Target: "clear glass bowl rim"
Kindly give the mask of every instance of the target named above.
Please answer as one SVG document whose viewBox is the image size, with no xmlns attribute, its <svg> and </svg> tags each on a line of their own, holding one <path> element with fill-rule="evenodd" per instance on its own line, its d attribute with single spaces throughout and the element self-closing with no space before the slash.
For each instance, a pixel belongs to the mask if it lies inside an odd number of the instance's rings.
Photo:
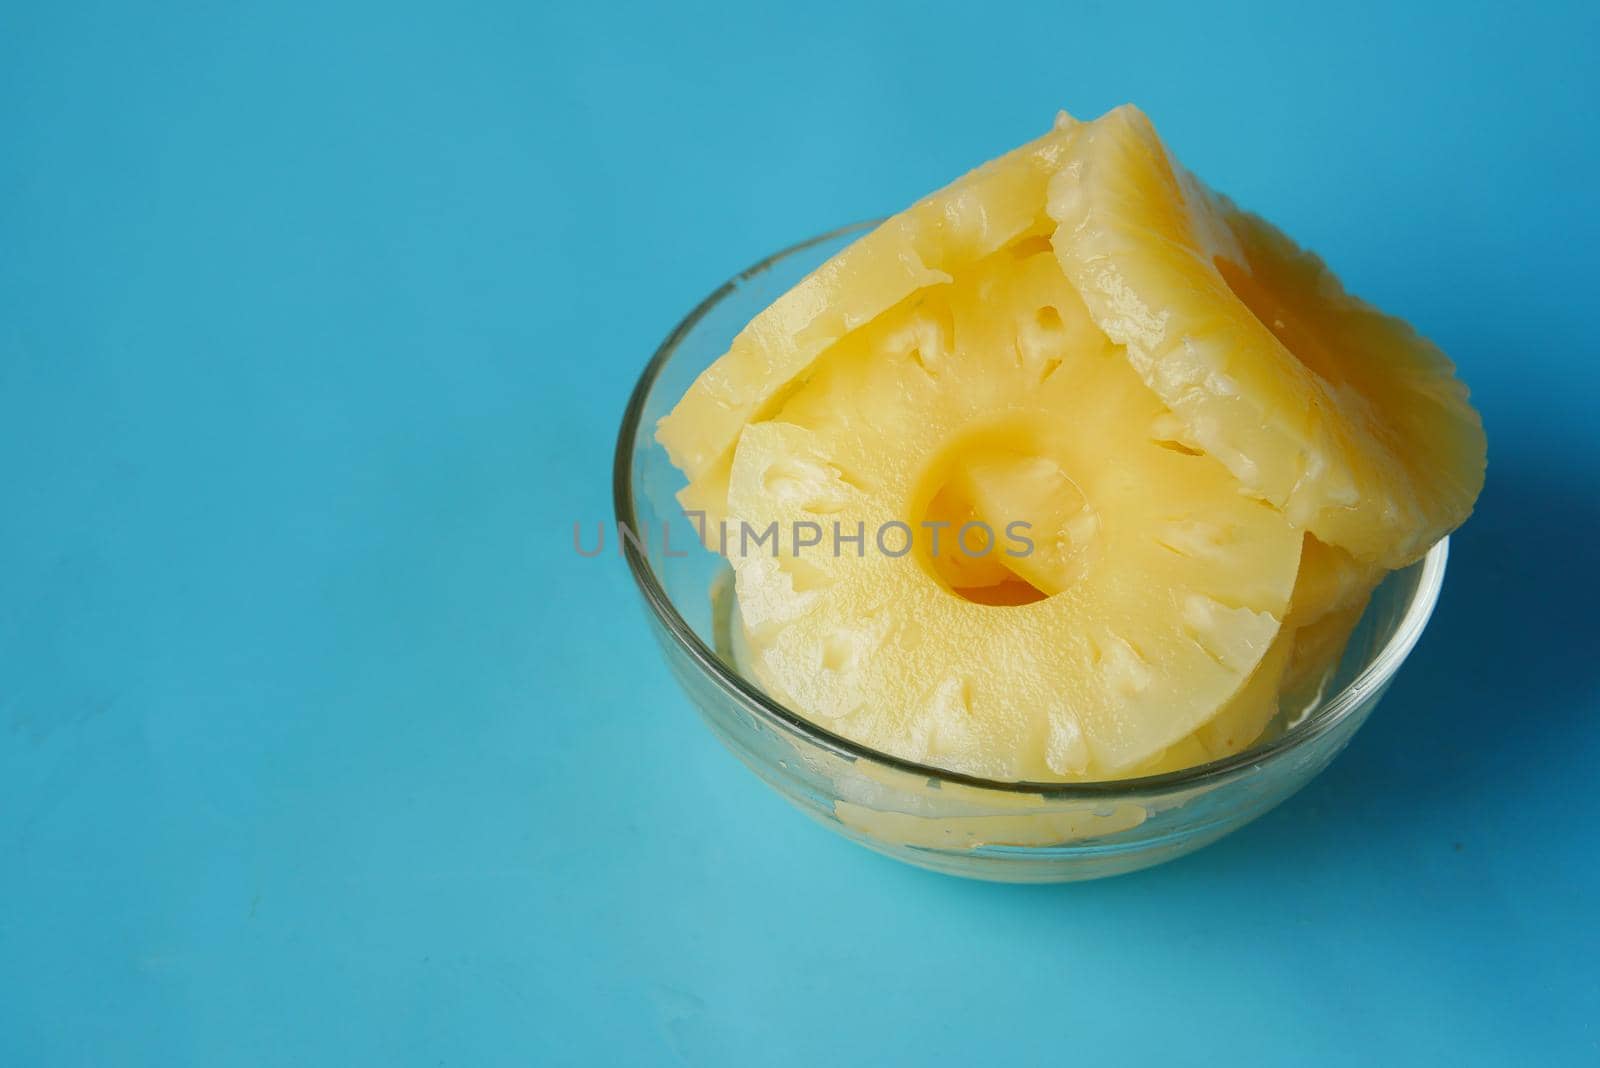
<svg viewBox="0 0 1600 1068">
<path fill-rule="evenodd" d="M 1424 556 L 1417 586 L 1394 633 L 1354 678 L 1308 717 L 1275 738 L 1228 757 L 1176 771 L 1135 778 L 1081 782 L 1004 781 L 981 778 L 906 760 L 865 746 L 830 731 L 779 704 L 726 665 L 686 622 L 657 578 L 646 556 L 631 539 L 622 539 L 623 556 L 650 610 L 685 654 L 727 696 L 774 729 L 792 732 L 844 759 L 869 761 L 904 773 L 968 787 L 1061 800 L 1096 799 L 1204 788 L 1246 769 L 1281 759 L 1335 727 L 1387 684 L 1414 647 L 1437 604 L 1448 559 L 1448 538 L 1443 538 Z M 614 456 L 613 491 L 616 521 L 638 530 L 633 493 L 632 461 L 647 400 L 659 374 L 683 340 L 715 306 L 743 283 L 784 259 L 826 242 L 872 229 L 884 220 L 875 219 L 842 226 L 779 250 L 733 276 L 704 298 L 665 338 L 641 372 L 624 411 Z"/>
</svg>

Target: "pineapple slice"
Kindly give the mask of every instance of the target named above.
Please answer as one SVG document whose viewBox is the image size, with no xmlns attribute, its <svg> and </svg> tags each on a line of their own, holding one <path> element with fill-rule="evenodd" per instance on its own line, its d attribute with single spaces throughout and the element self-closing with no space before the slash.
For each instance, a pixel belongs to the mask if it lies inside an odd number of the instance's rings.
<svg viewBox="0 0 1600 1068">
<path fill-rule="evenodd" d="M 1283 627 L 1246 685 L 1218 713 L 1188 737 L 1129 774 L 1147 775 L 1173 771 L 1236 754 L 1257 741 L 1282 708 L 1294 717 L 1320 700 L 1338 665 L 1348 639 L 1364 611 L 1371 592 L 1384 573 L 1306 535 L 1297 575 Z"/>
<path fill-rule="evenodd" d="M 1153 775 L 1184 769 L 1241 752 L 1259 738 L 1278 711 L 1279 687 L 1294 649 L 1294 631 L 1282 629 L 1240 691 L 1190 734 L 1153 758 L 1117 777 Z"/>
<path fill-rule="evenodd" d="M 1276 638 L 1297 574 L 1302 538 L 1279 511 L 1243 496 L 1223 465 L 1161 436 L 1171 415 L 1092 322 L 1045 240 L 1026 236 L 846 335 L 771 419 L 745 427 L 733 458 L 727 505 L 739 528 L 729 548 L 755 676 L 774 696 L 838 733 L 899 757 L 996 779 L 1105 778 L 1143 763 L 1204 725 L 1252 677 Z M 983 516 L 997 536 L 1018 520 L 1032 523 L 1038 557 L 993 547 L 1010 580 L 985 572 L 989 587 L 1009 585 L 1027 596 L 979 598 L 943 563 L 960 531 L 945 527 L 943 550 L 926 524 L 969 513 Z M 1032 507 L 1032 515 L 992 515 L 967 485 L 998 470 Z M 862 550 L 835 537 L 863 533 Z"/>
<path fill-rule="evenodd" d="M 1360 559 L 1391 568 L 1409 564 L 1467 517 L 1484 480 L 1485 444 L 1481 423 L 1446 356 L 1407 326 L 1346 293 L 1318 258 L 1301 250 L 1271 225 L 1212 193 L 1171 160 L 1145 115 L 1128 105 L 1078 127 L 1073 159 L 1051 179 L 1048 210 L 1060 225 L 1053 239 L 1061 264 L 1104 332 L 1125 349 L 1142 379 L 1170 406 L 1182 428 L 1181 441 L 1220 459 L 1249 493 L 1282 508 L 1293 523 Z"/>
<path fill-rule="evenodd" d="M 1354 586 L 1356 574 L 1380 578 L 1338 550 L 1326 547 L 1307 536 L 1285 624 L 1245 685 L 1210 720 L 1157 756 L 1124 772 L 1123 777 L 1154 775 L 1178 770 L 1239 753 L 1259 739 L 1282 707 L 1294 718 L 1321 700 L 1370 597 L 1371 587 Z M 750 678 L 758 678 L 748 632 L 731 588 L 720 582 L 712 595 L 719 606 L 715 614 L 727 630 L 718 645 L 738 671 Z M 1038 499 L 1034 489 L 1019 479 L 988 488 L 1001 509 L 988 514 L 1041 515 L 1010 503 L 1018 492 L 1025 499 Z"/>
<path fill-rule="evenodd" d="M 703 372 L 677 405 L 658 423 L 657 438 L 690 481 L 679 497 L 686 509 L 703 511 L 714 526 L 725 513 L 728 471 L 737 437 L 746 424 L 768 416 L 821 355 L 851 331 L 868 323 L 918 290 L 947 282 L 956 270 L 1030 235 L 1048 235 L 1055 227 L 1044 211 L 1047 181 L 1067 155 L 1072 130 L 1059 129 L 990 162 L 897 215 L 851 245 L 773 303 L 739 333 L 729 351 Z"/>
<path fill-rule="evenodd" d="M 1119 777 L 1154 775 L 1178 770 L 1239 753 L 1259 739 L 1281 708 L 1296 718 L 1322 699 L 1382 572 L 1306 535 L 1284 625 L 1246 684 L 1208 721 L 1158 755 L 1121 773 Z M 1042 460 L 1015 460 L 979 455 L 956 467 L 957 484 L 973 504 L 959 517 L 961 522 L 980 520 L 983 515 L 1028 516 L 1038 530 L 1070 529 L 1073 514 L 1060 503 L 1074 492 L 1062 486 L 1060 470 Z M 758 677 L 747 630 L 732 591 L 720 582 L 714 595 L 727 634 L 718 642 L 737 670 L 751 678 Z M 978 588 L 998 588 L 1018 578 L 990 555 L 967 558 L 946 573 L 968 577 L 965 593 L 971 598 Z M 1060 559 L 1051 555 L 1048 541 L 1030 557 L 1012 561 L 1033 585 L 1064 589 L 1071 576 L 1051 575 L 1047 569 L 1060 566 Z M 994 594 L 986 603 L 1006 603 L 1006 599 Z"/>
<path fill-rule="evenodd" d="M 1358 606 L 1363 610 L 1371 593 L 1388 573 L 1384 568 L 1362 562 L 1344 551 L 1325 544 L 1312 535 L 1307 535 L 1302 551 L 1300 570 L 1285 627 L 1297 629 L 1316 623 L 1335 612 Z"/>
<path fill-rule="evenodd" d="M 1296 630 L 1293 650 L 1280 685 L 1280 701 L 1294 718 L 1323 699 L 1329 684 L 1336 675 L 1347 646 L 1364 613 L 1370 598 L 1370 590 L 1351 603 L 1332 610 L 1321 618 Z"/>
</svg>

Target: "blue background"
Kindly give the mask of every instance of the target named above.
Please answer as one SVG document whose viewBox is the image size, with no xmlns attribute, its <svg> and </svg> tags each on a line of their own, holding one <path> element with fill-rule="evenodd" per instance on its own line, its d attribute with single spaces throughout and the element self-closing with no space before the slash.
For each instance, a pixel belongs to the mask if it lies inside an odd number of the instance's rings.
<svg viewBox="0 0 1600 1068">
<path fill-rule="evenodd" d="M 1600 1055 L 1597 578 L 1596 105 L 1595 5 L 1322 5 L 1315 14 L 1211 5 L 794 5 L 783 11 L 605 5 L 8 4 L 0 21 L 0 1065 L 696 1063 L 907 1063 L 943 1055 L 1135 1063 L 1595 1062 Z M 1097 884 L 1033 889 L 961 883 L 880 860 L 805 821 L 719 749 L 667 676 L 621 562 L 574 557 L 571 524 L 609 517 L 609 453 L 628 388 L 656 342 L 710 288 L 763 253 L 838 223 L 885 212 L 1042 130 L 1060 105 L 1086 117 L 1131 98 L 1197 171 L 1324 253 L 1355 290 L 1411 318 L 1456 357 L 1490 428 L 1491 471 L 1478 513 L 1458 537 L 1439 615 L 1383 707 L 1331 770 L 1284 808 L 1209 850 L 1162 868 Z"/>
</svg>

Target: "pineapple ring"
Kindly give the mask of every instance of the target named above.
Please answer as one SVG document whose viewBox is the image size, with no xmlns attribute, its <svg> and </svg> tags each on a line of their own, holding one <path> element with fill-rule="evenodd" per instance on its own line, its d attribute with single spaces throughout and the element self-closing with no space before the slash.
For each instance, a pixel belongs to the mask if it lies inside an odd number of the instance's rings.
<svg viewBox="0 0 1600 1068">
<path fill-rule="evenodd" d="M 1192 734 L 1129 774 L 1148 775 L 1183 769 L 1240 752 L 1260 738 L 1282 707 L 1295 718 L 1321 699 L 1338 666 L 1348 640 L 1364 612 L 1371 592 L 1385 573 L 1356 561 L 1341 550 L 1326 546 L 1309 535 L 1304 540 L 1298 573 L 1283 626 L 1244 688 Z"/>
<path fill-rule="evenodd" d="M 1250 493 L 1283 509 L 1293 523 L 1360 558 L 1392 569 L 1410 563 L 1466 518 L 1483 483 L 1486 446 L 1481 423 L 1447 357 L 1408 326 L 1347 294 L 1318 258 L 1301 250 L 1271 225 L 1211 193 L 1172 161 L 1145 115 L 1127 105 L 1079 127 L 1073 157 L 1051 180 L 1048 211 L 1060 224 L 1053 241 L 1063 268 L 1108 336 L 1123 346 L 1142 379 L 1167 403 L 1183 426 L 1183 441 L 1220 459 Z"/>
<path fill-rule="evenodd" d="M 690 481 L 678 497 L 686 510 L 703 512 L 714 525 L 725 513 L 728 475 L 737 438 L 746 424 L 767 417 L 784 395 L 834 343 L 922 288 L 948 282 L 952 273 L 1028 235 L 1047 235 L 1055 226 L 1045 212 L 1045 192 L 1049 178 L 1067 157 L 1073 131 L 1061 127 L 978 168 L 885 222 L 838 254 L 756 316 L 735 338 L 728 352 L 706 369 L 657 428 L 657 439 Z"/>
<path fill-rule="evenodd" d="M 1299 568 L 1284 625 L 1243 688 L 1212 717 L 1188 736 L 1145 762 L 1122 773 L 1126 777 L 1153 775 L 1184 769 L 1239 753 L 1259 739 L 1286 701 L 1290 716 L 1301 715 L 1321 699 L 1339 664 L 1347 642 L 1365 610 L 1371 591 L 1383 575 L 1309 536 L 1304 541 Z M 755 678 L 749 635 L 729 582 L 713 594 L 728 631 L 720 644 L 736 670 Z M 1009 509 L 1009 514 L 1029 514 L 1025 504 Z M 1001 490 L 1025 488 L 1014 483 Z"/>
<path fill-rule="evenodd" d="M 777 530 L 776 546 L 729 545 L 754 675 L 774 696 L 838 733 L 902 758 L 996 779 L 1058 780 L 1108 777 L 1144 762 L 1205 724 L 1245 684 L 1275 641 L 1295 580 L 1303 537 L 1279 511 L 1243 496 L 1222 464 L 1163 439 L 1168 412 L 1093 324 L 1044 240 L 1024 240 L 955 275 L 953 283 L 922 291 L 842 340 L 772 420 L 746 426 L 733 457 L 727 507 L 742 531 Z M 894 523 L 916 528 L 963 453 L 1042 459 L 1072 479 L 1083 506 L 1068 514 L 1046 508 L 1033 535 L 1040 560 L 1069 560 L 1073 581 L 1028 604 L 982 604 L 955 591 L 920 552 L 894 555 L 871 542 Z M 803 523 L 867 533 L 865 551 L 802 544 Z M 1026 565 L 1031 556 L 1007 560 L 1032 585 Z M 992 516 L 997 530 L 1013 517 Z"/>
</svg>

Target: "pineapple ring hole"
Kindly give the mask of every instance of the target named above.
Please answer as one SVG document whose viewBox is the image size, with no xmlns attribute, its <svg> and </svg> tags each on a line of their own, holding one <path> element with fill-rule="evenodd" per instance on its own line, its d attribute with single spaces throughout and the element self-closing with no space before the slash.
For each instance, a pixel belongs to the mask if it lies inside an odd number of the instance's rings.
<svg viewBox="0 0 1600 1068">
<path fill-rule="evenodd" d="M 1056 462 L 1042 453 L 1034 436 L 1012 426 L 965 436 L 939 453 L 919 481 L 922 491 L 914 495 L 910 518 L 913 556 L 934 581 L 954 595 L 972 603 L 1012 608 L 1038 602 L 1068 587 L 1087 565 L 1089 544 L 1097 524 L 1081 491 Z"/>
<path fill-rule="evenodd" d="M 1005 520 L 996 527 L 971 498 L 962 478 L 953 478 L 937 489 L 913 529 L 915 553 L 920 563 L 946 589 L 970 602 L 995 606 L 1018 606 L 1041 601 L 1048 595 L 1008 567 L 1007 548 L 1018 549 L 1005 539 Z"/>
</svg>

